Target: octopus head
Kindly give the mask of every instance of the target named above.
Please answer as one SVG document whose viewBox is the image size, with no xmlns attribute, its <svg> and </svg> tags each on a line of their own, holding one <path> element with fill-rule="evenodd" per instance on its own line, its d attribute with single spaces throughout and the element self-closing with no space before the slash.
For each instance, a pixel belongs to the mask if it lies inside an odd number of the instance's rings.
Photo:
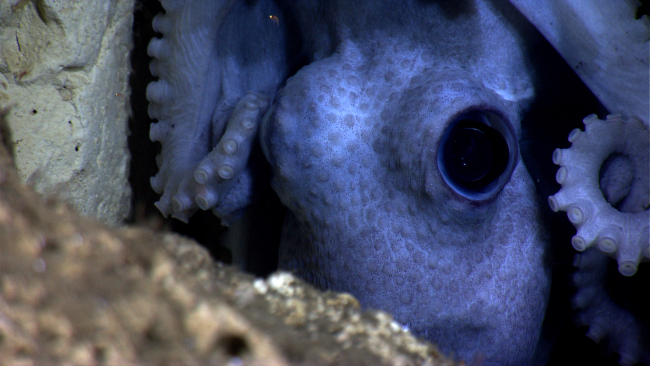
<svg viewBox="0 0 650 366">
<path fill-rule="evenodd" d="M 435 63 L 424 51 L 403 49 L 398 42 L 364 52 L 351 43 L 332 57 L 309 65 L 288 81 L 262 125 L 262 146 L 275 172 L 272 185 L 290 211 L 285 223 L 280 258 L 281 267 L 292 269 L 321 287 L 355 294 L 365 306 L 386 310 L 409 328 L 468 361 L 483 359 L 500 364 L 521 364 L 530 358 L 537 342 L 547 303 L 549 279 L 545 264 L 546 239 L 538 218 L 533 184 L 519 157 L 517 138 L 519 131 L 519 106 L 489 89 L 464 68 L 452 63 Z"/>
</svg>

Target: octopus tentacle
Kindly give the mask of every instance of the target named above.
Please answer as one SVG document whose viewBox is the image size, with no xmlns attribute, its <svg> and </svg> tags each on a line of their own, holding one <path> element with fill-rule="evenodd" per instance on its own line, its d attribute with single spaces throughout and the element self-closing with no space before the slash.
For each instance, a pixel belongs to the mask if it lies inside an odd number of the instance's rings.
<svg viewBox="0 0 650 366">
<path fill-rule="evenodd" d="M 229 0 L 199 1 L 195 0 L 170 0 L 161 2 L 166 13 L 157 15 L 153 22 L 153 28 L 162 34 L 162 38 L 150 41 L 148 52 L 154 59 L 150 64 L 151 73 L 160 80 L 150 83 L 147 89 L 150 117 L 159 120 L 150 127 L 150 140 L 162 142 L 161 152 L 157 160 L 159 171 L 151 180 L 151 187 L 163 196 L 155 204 L 163 214 L 186 222 L 198 208 L 211 209 L 216 203 L 216 185 L 205 186 L 206 181 L 197 181 L 195 174 L 197 167 L 205 165 L 206 157 L 219 155 L 219 151 L 210 153 L 213 149 L 218 149 L 229 119 L 239 101 L 249 92 L 267 96 L 273 95 L 288 73 L 284 43 L 285 32 L 278 9 L 272 1 L 245 2 Z M 241 171 L 250 151 L 249 143 L 244 153 L 240 150 L 238 163 Z M 229 193 L 221 189 L 218 194 L 223 197 Z M 250 202 L 239 202 L 234 207 L 244 206 Z M 255 136 L 257 123 L 249 135 Z M 251 195 L 239 195 L 242 200 Z"/>
<path fill-rule="evenodd" d="M 215 213 L 220 217 L 228 216 L 229 211 L 237 211 L 243 207 L 231 208 L 225 212 L 218 209 L 225 200 L 223 193 L 236 194 L 231 192 L 233 185 L 237 183 L 246 166 L 260 122 L 269 105 L 269 98 L 253 94 L 248 94 L 239 101 L 231 115 L 222 137 L 217 145 L 198 165 L 193 174 L 194 180 L 199 184 L 194 200 L 201 210 L 216 209 Z M 237 189 L 245 188 L 247 186 L 239 183 Z"/>
<path fill-rule="evenodd" d="M 649 96 L 650 86 L 648 82 L 649 72 L 650 19 L 645 15 L 636 20 L 637 9 L 641 4 L 637 1 L 621 1 L 599 0 L 584 1 L 576 0 L 563 0 L 543 2 L 531 0 L 509 0 L 513 5 L 537 28 L 570 66 L 601 103 L 612 113 L 624 113 L 642 119 L 648 125 L 650 102 Z"/>
<path fill-rule="evenodd" d="M 154 59 L 149 66 L 152 74 L 159 77 L 159 81 L 151 82 L 147 88 L 150 117 L 159 120 L 150 126 L 150 140 L 162 142 L 159 171 L 151 180 L 152 188 L 163 196 L 155 205 L 166 216 L 173 212 L 182 220 L 187 220 L 192 210 L 196 210 L 196 205 L 186 199 L 192 192 L 192 182 L 186 178 L 191 175 L 191 170 L 209 150 L 208 140 L 211 112 L 218 98 L 220 80 L 213 64 L 216 52 L 215 39 L 223 19 L 235 2 L 229 1 L 198 2 L 197 1 L 161 1 L 166 13 L 155 16 L 152 27 L 164 37 L 152 39 L 147 50 Z M 214 83 L 203 83 L 204 78 L 214 79 Z"/>
<path fill-rule="evenodd" d="M 600 120 L 593 114 L 584 119 L 585 131 L 574 129 L 569 136 L 572 146 L 568 149 L 556 149 L 553 155 L 554 164 L 561 165 L 556 175 L 556 181 L 562 185 L 562 189 L 553 196 L 548 197 L 552 211 L 566 211 L 569 219 L 578 230 L 571 242 L 576 250 L 582 251 L 594 245 L 601 251 L 611 257 L 617 259 L 620 273 L 626 276 L 631 276 L 636 273 L 639 262 L 650 260 L 649 228 L 650 224 L 650 190 L 648 169 L 649 161 L 649 142 L 648 127 L 635 117 L 625 121 L 618 115 L 609 115 L 605 121 Z M 608 202 L 604 196 L 620 200 L 617 202 Z M 623 182 L 612 178 L 624 176 Z M 630 167 L 634 167 L 633 174 L 629 174 Z M 627 170 L 628 174 L 620 174 Z"/>
<path fill-rule="evenodd" d="M 623 277 L 617 274 L 615 269 L 608 265 L 612 261 L 598 250 L 591 248 L 582 253 L 577 254 L 574 260 L 574 265 L 577 269 L 573 276 L 573 281 L 578 290 L 571 301 L 576 313 L 576 322 L 589 327 L 586 336 L 598 343 L 606 345 L 610 352 L 616 352 L 620 355 L 619 364 L 624 365 L 632 365 L 638 362 L 650 363 L 650 350 L 647 346 L 650 342 L 650 333 L 648 329 L 650 318 L 645 314 L 648 302 L 638 290 L 640 284 L 634 281 L 639 276 L 629 277 Z M 612 292 L 613 287 L 621 290 Z M 642 298 L 634 298 L 638 294 Z"/>
</svg>

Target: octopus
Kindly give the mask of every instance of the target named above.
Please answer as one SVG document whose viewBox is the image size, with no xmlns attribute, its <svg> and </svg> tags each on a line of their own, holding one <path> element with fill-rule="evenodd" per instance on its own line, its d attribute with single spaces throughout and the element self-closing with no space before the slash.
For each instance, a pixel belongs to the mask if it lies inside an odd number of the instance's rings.
<svg viewBox="0 0 650 366">
<path fill-rule="evenodd" d="M 159 171 L 151 180 L 151 187 L 162 195 L 156 206 L 164 214 L 186 222 L 198 210 L 211 210 L 227 226 L 235 221 L 269 182 L 287 210 L 279 253 L 279 267 L 291 271 L 321 288 L 352 293 L 364 306 L 388 311 L 407 328 L 471 365 L 523 365 L 541 361 L 548 342 L 542 334 L 548 316 L 552 269 L 549 260 L 551 244 L 532 177 L 521 155 L 522 117 L 539 95 L 540 78 L 530 46 L 543 39 L 552 45 L 600 102 L 607 113 L 585 117 L 584 127 L 569 134 L 570 148 L 556 150 L 552 157 L 562 189 L 547 199 L 552 211 L 564 211 L 577 230 L 571 242 L 576 251 L 573 280 L 577 290 L 572 301 L 579 321 L 588 326 L 587 336 L 620 353 L 620 364 L 650 363 L 650 325 L 643 311 L 617 302 L 607 278 L 623 281 L 649 269 L 641 264 L 650 260 L 650 204 L 648 122 L 648 17 L 636 17 L 638 4 L 631 1 L 589 1 L 472 0 L 451 2 L 430 0 L 379 1 L 161 0 L 165 13 L 154 17 L 153 28 L 163 36 L 150 40 L 151 72 L 160 79 L 147 87 L 150 117 L 159 121 L 151 125 L 150 138 L 163 146 L 157 160 Z"/>
</svg>

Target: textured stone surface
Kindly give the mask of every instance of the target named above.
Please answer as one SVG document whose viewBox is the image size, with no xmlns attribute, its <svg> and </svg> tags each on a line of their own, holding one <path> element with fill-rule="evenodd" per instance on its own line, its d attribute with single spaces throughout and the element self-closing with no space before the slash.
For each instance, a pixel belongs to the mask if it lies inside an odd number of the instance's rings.
<svg viewBox="0 0 650 366">
<path fill-rule="evenodd" d="M 133 0 L 84 1 L 76 2 L 42 0 L 34 1 L 10 0 L 0 2 L 0 105 L 13 106 L 8 117 L 13 133 L 18 171 L 21 179 L 33 185 L 38 192 L 49 194 L 58 193 L 85 215 L 100 218 L 111 224 L 119 223 L 129 214 L 131 193 L 127 180 L 129 159 L 126 144 L 127 140 L 129 51 L 131 47 L 131 36 Z"/>
<path fill-rule="evenodd" d="M 266 279 L 257 279 L 211 260 L 206 251 L 194 242 L 172 234 L 162 234 L 143 228 L 112 229 L 96 221 L 80 217 L 66 205 L 54 199 L 45 199 L 19 182 L 4 144 L 3 111 L 0 109 L 0 361 L 9 365 L 275 365 L 453 365 L 432 344 L 418 340 L 394 321 L 390 315 L 376 311 L 361 311 L 358 301 L 349 294 L 319 291 L 287 273 L 277 273 Z"/>
</svg>

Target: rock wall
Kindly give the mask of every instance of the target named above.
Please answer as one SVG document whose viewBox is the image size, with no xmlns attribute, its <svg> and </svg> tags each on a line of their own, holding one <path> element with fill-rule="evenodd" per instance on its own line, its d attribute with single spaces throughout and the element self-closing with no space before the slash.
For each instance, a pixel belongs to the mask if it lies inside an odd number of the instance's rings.
<svg viewBox="0 0 650 366">
<path fill-rule="evenodd" d="M 118 224 L 129 214 L 131 191 L 127 181 L 129 161 L 127 142 L 129 107 L 128 75 L 134 0 L 73 1 L 38 0 L 1 0 L 0 5 L 0 106 L 12 107 L 8 119 L 12 131 L 19 177 L 42 193 L 59 195 L 85 215 L 99 218 L 111 224 Z"/>
<path fill-rule="evenodd" d="M 417 339 L 386 313 L 379 311 L 362 311 L 357 300 L 349 294 L 319 291 L 286 272 L 277 273 L 266 279 L 256 278 L 212 260 L 207 251 L 196 243 L 180 236 L 140 227 L 111 228 L 94 220 L 83 218 L 56 199 L 44 199 L 17 180 L 10 152 L 5 146 L 4 110 L 0 109 L 0 365 L 225 365 L 324 366 L 335 365 L 454 366 L 458 364 L 443 356 L 434 345 Z"/>
</svg>

